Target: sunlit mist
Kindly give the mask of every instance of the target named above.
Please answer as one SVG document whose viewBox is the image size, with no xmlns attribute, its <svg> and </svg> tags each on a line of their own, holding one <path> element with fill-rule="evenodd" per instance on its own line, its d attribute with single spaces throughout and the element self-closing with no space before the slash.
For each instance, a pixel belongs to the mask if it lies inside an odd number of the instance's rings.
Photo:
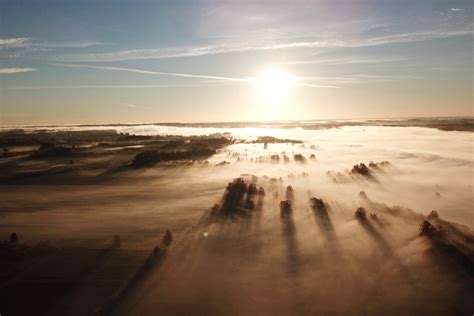
<svg viewBox="0 0 474 316">
<path fill-rule="evenodd" d="M 312 315 L 373 316 L 474 315 L 474 206 L 473 27 L 473 0 L 434 0 L 352 1 L 344 0 L 250 1 L 16 0 L 0 0 L 0 288 L 0 315 L 123 316 L 185 315 L 228 316 L 308 316 Z"/>
</svg>

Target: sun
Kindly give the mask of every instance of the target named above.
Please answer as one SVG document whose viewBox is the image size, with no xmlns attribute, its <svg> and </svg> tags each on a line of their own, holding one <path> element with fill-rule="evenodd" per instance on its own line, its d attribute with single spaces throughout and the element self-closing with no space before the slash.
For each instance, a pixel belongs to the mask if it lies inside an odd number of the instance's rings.
<svg viewBox="0 0 474 316">
<path fill-rule="evenodd" d="M 257 76 L 255 82 L 263 100 L 267 103 L 273 104 L 277 104 L 281 102 L 283 98 L 287 95 L 289 88 L 292 82 L 292 77 L 286 73 L 278 69 L 270 69 Z"/>
</svg>

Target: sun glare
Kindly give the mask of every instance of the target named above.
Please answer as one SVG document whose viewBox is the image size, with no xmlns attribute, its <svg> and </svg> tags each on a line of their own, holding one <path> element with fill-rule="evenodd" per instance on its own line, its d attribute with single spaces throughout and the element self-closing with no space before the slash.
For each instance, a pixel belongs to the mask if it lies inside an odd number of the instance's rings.
<svg viewBox="0 0 474 316">
<path fill-rule="evenodd" d="M 283 98 L 288 92 L 292 79 L 288 74 L 280 70 L 276 69 L 273 69 L 266 71 L 257 77 L 256 78 L 256 84 L 258 88 L 263 100 L 268 103 L 272 104 L 276 104 L 280 103 Z"/>
</svg>

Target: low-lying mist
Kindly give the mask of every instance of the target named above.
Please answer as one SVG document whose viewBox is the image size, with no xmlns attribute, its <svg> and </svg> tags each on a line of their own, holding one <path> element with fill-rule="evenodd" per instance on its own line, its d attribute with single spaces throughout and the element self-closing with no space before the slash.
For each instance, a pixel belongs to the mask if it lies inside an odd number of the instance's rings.
<svg viewBox="0 0 474 316">
<path fill-rule="evenodd" d="M 160 266 L 150 271 L 140 287 L 130 293 L 113 309 L 115 314 L 272 315 L 330 314 L 397 315 L 402 311 L 407 314 L 453 314 L 469 310 L 468 296 L 473 290 L 472 270 L 467 269 L 468 278 L 445 255 L 445 240 L 452 238 L 462 254 L 472 255 L 473 199 L 473 134 L 469 132 L 450 132 L 418 127 L 350 127 L 317 130 L 262 128 L 203 128 L 153 127 L 153 131 L 126 127 L 121 132 L 145 135 L 204 135 L 219 133 L 232 138 L 233 142 L 207 159 L 208 163 L 190 161 L 180 164 L 158 163 L 152 166 L 117 173 L 109 180 L 95 184 L 59 185 L 2 185 L 1 199 L 2 233 L 16 231 L 27 241 L 49 239 L 100 247 L 114 234 L 119 234 L 126 249 L 152 249 L 166 229 L 171 229 L 175 238 Z M 433 209 L 437 213 L 429 219 L 443 237 L 429 238 L 420 235 L 420 226 Z"/>
</svg>

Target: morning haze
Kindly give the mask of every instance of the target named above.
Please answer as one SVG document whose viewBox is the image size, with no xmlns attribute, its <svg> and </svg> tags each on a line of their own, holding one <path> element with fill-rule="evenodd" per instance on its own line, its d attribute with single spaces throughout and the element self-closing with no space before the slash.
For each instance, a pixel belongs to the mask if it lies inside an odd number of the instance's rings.
<svg viewBox="0 0 474 316">
<path fill-rule="evenodd" d="M 0 315 L 352 315 L 471 315 L 474 310 L 473 131 L 473 7 L 471 1 L 142 1 L 44 1 L 0 0 L 0 290 Z"/>
</svg>

